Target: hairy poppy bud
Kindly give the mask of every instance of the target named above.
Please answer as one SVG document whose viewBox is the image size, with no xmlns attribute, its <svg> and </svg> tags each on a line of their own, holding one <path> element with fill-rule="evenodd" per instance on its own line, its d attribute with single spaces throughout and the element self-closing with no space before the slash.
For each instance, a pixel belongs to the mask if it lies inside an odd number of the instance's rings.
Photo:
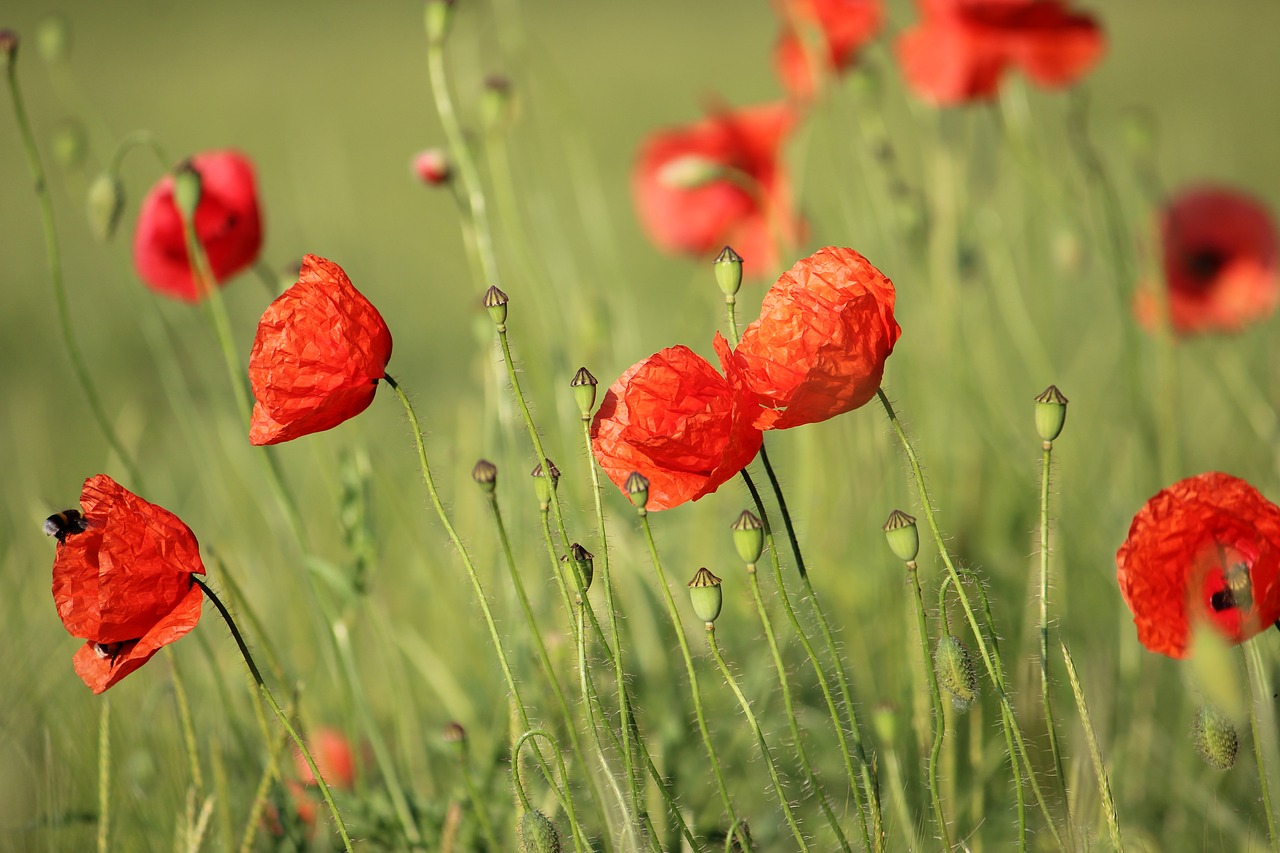
<svg viewBox="0 0 1280 853">
<path fill-rule="evenodd" d="M 507 306 L 509 299 L 507 295 L 495 286 L 490 286 L 484 296 L 483 303 L 499 331 L 505 331 L 505 321 L 507 317 Z"/>
<path fill-rule="evenodd" d="M 739 555 L 748 566 L 753 566 L 757 561 L 762 553 L 764 540 L 762 521 L 749 511 L 744 510 L 731 527 L 733 534 L 734 545 Z"/>
<path fill-rule="evenodd" d="M 648 500 L 649 486 L 649 480 L 638 472 L 633 471 L 627 477 L 624 487 L 629 499 L 634 506 L 643 514 Z"/>
<path fill-rule="evenodd" d="M 1239 745 L 1239 739 L 1234 726 L 1227 717 L 1208 705 L 1204 705 L 1198 711 L 1192 725 L 1191 733 L 1196 750 L 1204 761 L 1219 770 L 1227 770 L 1234 766 Z"/>
<path fill-rule="evenodd" d="M 105 242 L 113 236 L 119 223 L 125 202 L 124 186 L 115 174 L 103 173 L 96 177 L 89 187 L 86 199 L 88 220 L 91 231 L 96 239 Z"/>
<path fill-rule="evenodd" d="M 444 151 L 438 148 L 432 148 L 418 153 L 412 161 L 413 173 L 425 184 L 431 186 L 439 186 L 448 182 L 453 174 L 448 158 Z"/>
<path fill-rule="evenodd" d="M 713 263 L 714 271 L 718 286 L 726 297 L 734 297 L 740 288 L 743 276 L 743 258 L 729 246 L 726 245 Z"/>
<path fill-rule="evenodd" d="M 589 419 L 595 400 L 598 381 L 585 367 L 580 367 L 570 383 L 577 404 L 584 421 Z"/>
<path fill-rule="evenodd" d="M 521 816 L 519 827 L 519 840 L 521 853 L 559 853 L 562 849 L 560 835 L 554 824 L 547 816 L 537 809 L 530 809 Z"/>
<path fill-rule="evenodd" d="M 1036 429 L 1043 441 L 1052 443 L 1060 434 L 1064 425 L 1068 400 L 1055 385 L 1051 385 L 1036 397 L 1035 419 Z"/>
<path fill-rule="evenodd" d="M 909 563 L 916 559 L 919 549 L 919 535 L 914 518 L 895 508 L 882 528 L 891 549 L 898 558 Z"/>
<path fill-rule="evenodd" d="M 482 458 L 474 466 L 472 472 L 472 478 L 481 488 L 484 492 L 492 494 L 496 488 L 497 467 L 491 462 Z"/>
<path fill-rule="evenodd" d="M 951 695 L 956 708 L 964 711 L 976 697 L 978 690 L 978 681 L 970 651 L 954 636 L 949 634 L 940 637 L 935 648 L 934 661 L 935 670 L 938 681 Z"/>
<path fill-rule="evenodd" d="M 709 626 L 714 623 L 721 611 L 722 601 L 721 579 L 715 576 L 704 567 L 698 570 L 693 578 L 688 584 L 692 606 L 697 617 Z"/>
</svg>

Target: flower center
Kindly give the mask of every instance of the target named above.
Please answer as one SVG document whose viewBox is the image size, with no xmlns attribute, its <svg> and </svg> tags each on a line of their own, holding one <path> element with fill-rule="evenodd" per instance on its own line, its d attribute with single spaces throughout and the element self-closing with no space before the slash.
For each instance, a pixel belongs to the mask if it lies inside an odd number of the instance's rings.
<svg viewBox="0 0 1280 853">
<path fill-rule="evenodd" d="M 1210 605 L 1215 612 L 1221 612 L 1231 608 L 1247 611 L 1251 609 L 1253 604 L 1252 590 L 1248 565 L 1242 562 L 1231 565 L 1224 573 L 1224 587 L 1212 593 L 1210 597 Z"/>
<path fill-rule="evenodd" d="M 1196 290 L 1203 291 L 1210 289 L 1228 262 L 1228 254 L 1216 247 L 1201 247 L 1188 253 L 1184 259 L 1187 270 Z"/>
</svg>

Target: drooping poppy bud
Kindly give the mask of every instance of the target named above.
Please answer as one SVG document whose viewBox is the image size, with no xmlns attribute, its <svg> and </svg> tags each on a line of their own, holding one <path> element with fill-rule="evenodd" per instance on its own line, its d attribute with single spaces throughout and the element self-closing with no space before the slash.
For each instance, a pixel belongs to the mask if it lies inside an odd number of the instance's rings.
<svg viewBox="0 0 1280 853">
<path fill-rule="evenodd" d="M 87 478 L 81 492 L 78 528 L 61 536 L 53 567 L 53 596 L 60 619 L 71 634 L 87 641 L 73 658 L 74 670 L 96 694 L 104 691 L 140 667 L 162 647 L 177 640 L 194 628 L 200 617 L 203 592 L 192 580 L 193 573 L 205 573 L 194 534 L 176 515 L 133 494 L 106 475 Z"/>
<path fill-rule="evenodd" d="M 522 814 L 518 829 L 518 834 L 521 853 L 561 853 L 562 847 L 560 834 L 554 823 L 542 812 L 536 809 L 529 809 Z"/>
<path fill-rule="evenodd" d="M 217 283 L 221 284 L 256 261 L 262 242 L 262 228 L 253 168 L 248 159 L 235 151 L 217 151 L 194 155 L 188 163 L 200 176 L 201 192 L 194 223 L 196 233 Z M 149 191 L 142 203 L 135 232 L 133 250 L 135 268 L 140 278 L 153 289 L 165 295 L 193 302 L 201 297 L 188 256 L 182 220 L 174 199 L 174 177 L 168 174 Z"/>
<path fill-rule="evenodd" d="M 1191 730 L 1192 740 L 1197 752 L 1206 763 L 1219 770 L 1228 770 L 1234 766 L 1239 748 L 1239 737 L 1231 720 L 1210 705 L 1201 705 L 1194 719 Z"/>
<path fill-rule="evenodd" d="M 105 242 L 115 234 L 124 207 L 125 197 L 123 185 L 116 174 L 102 173 L 91 182 L 86 197 L 86 210 L 91 231 L 96 239 Z"/>
<path fill-rule="evenodd" d="M 1241 643 L 1273 625 L 1280 617 L 1280 509 L 1245 481 L 1223 473 L 1204 473 L 1175 483 L 1150 499 L 1133 519 L 1128 536 L 1117 552 L 1117 576 L 1121 593 L 1133 613 L 1139 641 L 1149 649 L 1178 659 L 1187 656 L 1193 628 L 1203 623 L 1232 643 Z"/>
<path fill-rule="evenodd" d="M 249 375 L 255 400 L 249 436 L 253 445 L 275 444 L 331 428 L 362 412 L 373 401 L 378 381 L 382 378 L 393 347 L 390 332 L 377 310 L 353 285 L 339 265 L 314 255 L 305 255 L 298 281 L 267 307 L 259 323 L 249 361 Z"/>
<path fill-rule="evenodd" d="M 946 634 L 940 637 L 935 647 L 934 660 L 935 671 L 938 682 L 951 696 L 955 707 L 959 710 L 966 710 L 977 696 L 978 690 L 978 680 L 971 653 L 954 635 Z"/>
</svg>

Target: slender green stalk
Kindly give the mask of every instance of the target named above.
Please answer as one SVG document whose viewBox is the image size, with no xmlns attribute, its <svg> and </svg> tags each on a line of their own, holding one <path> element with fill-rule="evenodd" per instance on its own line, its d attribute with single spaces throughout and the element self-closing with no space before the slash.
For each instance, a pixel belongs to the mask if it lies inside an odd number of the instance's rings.
<svg viewBox="0 0 1280 853">
<path fill-rule="evenodd" d="M 495 851 L 502 850 L 502 846 L 499 842 L 487 809 L 485 798 L 481 796 L 470 770 L 469 762 L 464 751 L 460 757 L 460 771 L 471 807 L 487 845 L 490 850 Z"/>
<path fill-rule="evenodd" d="M 1052 446 L 1052 441 L 1043 441 L 1040 504 L 1040 591 L 1039 614 L 1040 662 L 1042 704 L 1047 732 L 1065 815 L 1068 838 L 1071 832 L 1071 820 L 1064 768 L 1051 706 L 1048 661 L 1048 584 L 1049 562 L 1049 532 L 1048 509 Z"/>
<path fill-rule="evenodd" d="M 172 673 L 175 695 L 177 705 L 192 776 L 192 784 L 197 795 L 203 792 L 204 784 L 198 745 L 188 697 L 178 668 L 174 662 Z"/>
<path fill-rule="evenodd" d="M 706 623 L 706 634 L 709 648 L 726 682 L 737 699 L 744 714 L 756 737 L 759 748 L 764 759 L 786 820 L 801 851 L 809 851 L 810 848 L 799 826 L 782 785 L 769 747 L 762 730 L 749 702 L 741 690 L 726 663 L 718 647 L 715 636 L 714 623 Z"/>
<path fill-rule="evenodd" d="M 111 779 L 110 734 L 110 699 L 104 697 L 100 713 L 99 726 L 99 772 L 97 834 L 97 845 L 98 853 L 106 853 L 110 848 L 110 801 Z"/>
<path fill-rule="evenodd" d="M 1077 709 L 1091 757 L 1096 776 L 1101 800 L 1108 827 L 1112 848 L 1118 853 L 1124 850 L 1115 803 L 1102 755 L 1091 720 L 1073 660 L 1065 644 L 1060 641 L 1060 646 L 1067 674 L 1075 698 Z"/>
<path fill-rule="evenodd" d="M 197 575 L 191 574 L 192 579 L 215 606 L 227 625 L 253 679 L 287 733 L 304 758 L 329 809 L 344 845 L 345 850 L 352 853 L 352 844 L 345 825 L 333 799 L 329 787 L 320 772 L 311 753 L 268 688 L 243 638 L 235 621 L 218 596 Z"/>
<path fill-rule="evenodd" d="M 922 588 L 920 583 L 917 563 L 912 559 L 906 565 L 912 586 L 922 658 L 934 717 L 932 746 L 928 763 L 928 775 L 930 794 L 934 815 L 946 850 L 953 850 L 948 826 L 942 807 L 939 794 L 938 767 L 946 728 L 942 702 L 931 652 Z"/>
<path fill-rule="evenodd" d="M 1270 680 L 1257 642 L 1245 643 L 1243 648 L 1250 685 L 1249 713 L 1252 739 L 1259 780 L 1259 793 L 1266 818 L 1270 848 L 1273 853 L 1280 853 L 1280 841 L 1270 791 L 1271 768 L 1268 761 L 1269 753 L 1274 756 L 1274 713 L 1267 713 L 1264 724 L 1260 726 L 1258 708 L 1263 706 L 1270 710 L 1273 698 Z M 1267 742 L 1264 749 L 1264 734 Z"/>
<path fill-rule="evenodd" d="M 240 853 L 251 853 L 268 803 L 270 787 L 279 774 L 279 760 L 289 739 L 287 732 L 282 732 L 273 747 L 269 738 L 268 759 L 260 777 L 245 825 L 239 849 Z"/>
<path fill-rule="evenodd" d="M 88 403 L 98 428 L 125 470 L 133 487 L 140 492 L 144 490 L 140 470 L 116 433 L 107 415 L 92 379 L 72 326 L 69 301 L 64 280 L 60 247 L 47 180 L 16 76 L 17 57 L 16 51 L 5 61 L 6 76 L 19 132 L 39 205 L 48 267 L 53 287 L 63 345 L 71 361 L 74 373 Z"/>
</svg>

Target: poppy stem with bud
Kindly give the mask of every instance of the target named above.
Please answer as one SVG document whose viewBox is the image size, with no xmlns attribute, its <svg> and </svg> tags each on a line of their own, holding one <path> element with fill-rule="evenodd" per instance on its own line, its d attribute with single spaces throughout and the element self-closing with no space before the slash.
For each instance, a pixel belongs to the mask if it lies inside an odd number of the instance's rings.
<svg viewBox="0 0 1280 853">
<path fill-rule="evenodd" d="M 214 605 L 227 625 L 252 677 L 275 714 L 305 760 L 318 786 L 332 816 L 346 851 L 352 853 L 352 844 L 345 825 L 333 799 L 331 792 L 311 753 L 272 694 L 258 668 L 233 617 L 218 596 L 196 574 L 191 574 L 191 579 Z"/>
</svg>

